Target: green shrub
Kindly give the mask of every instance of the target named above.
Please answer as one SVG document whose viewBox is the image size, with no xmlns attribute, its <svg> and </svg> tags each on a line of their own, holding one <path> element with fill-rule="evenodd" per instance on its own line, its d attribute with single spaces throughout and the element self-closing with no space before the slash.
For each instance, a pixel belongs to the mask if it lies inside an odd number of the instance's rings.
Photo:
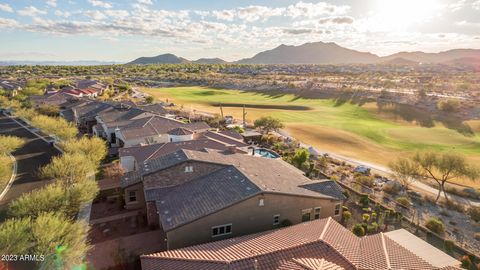
<svg viewBox="0 0 480 270">
<path fill-rule="evenodd" d="M 440 219 L 436 218 L 430 218 L 426 223 L 426 225 L 425 225 L 428 229 L 437 234 L 444 234 L 445 228 L 444 224 Z"/>
<path fill-rule="evenodd" d="M 452 99 L 441 99 L 437 104 L 437 108 L 442 111 L 447 112 L 454 112 L 458 111 L 460 107 L 460 103 L 458 100 Z"/>
<path fill-rule="evenodd" d="M 461 265 L 461 267 L 465 269 L 470 269 L 471 264 L 472 266 L 471 258 L 470 260 L 469 256 L 465 255 L 460 259 Z"/>
<path fill-rule="evenodd" d="M 368 222 L 370 219 L 370 215 L 365 213 L 365 214 L 362 215 L 362 219 L 364 222 Z"/>
<path fill-rule="evenodd" d="M 292 223 L 289 219 L 285 219 L 280 222 L 280 227 L 287 227 L 292 225 Z"/>
<path fill-rule="evenodd" d="M 362 175 L 360 174 L 356 174 L 355 176 L 355 180 L 356 182 L 368 187 L 370 187 L 370 188 L 374 186 L 374 181 L 373 177 L 369 176 Z"/>
<path fill-rule="evenodd" d="M 411 205 L 411 204 L 410 200 L 406 197 L 398 197 L 396 200 L 396 202 L 405 207 L 409 208 Z"/>
<path fill-rule="evenodd" d="M 471 219 L 477 222 L 480 222 L 480 207 L 471 207 L 468 211 L 469 216 L 470 214 Z"/>
<path fill-rule="evenodd" d="M 350 219 L 352 215 L 350 211 L 343 211 L 342 214 L 342 219 L 346 222 Z"/>
<path fill-rule="evenodd" d="M 367 207 L 369 206 L 370 198 L 369 200 L 368 195 L 362 195 L 359 200 L 359 204 L 363 206 L 363 207 Z"/>
<path fill-rule="evenodd" d="M 360 237 L 365 235 L 365 230 L 363 226 L 361 225 L 363 224 L 355 224 L 352 229 L 352 231 L 355 235 Z"/>
<path fill-rule="evenodd" d="M 453 251 L 454 246 L 454 242 L 451 240 L 445 240 L 444 243 L 444 250 L 448 253 L 452 253 Z"/>
<path fill-rule="evenodd" d="M 367 226 L 367 231 L 369 234 L 376 233 L 378 231 L 378 227 L 379 227 L 377 223 L 373 222 L 373 223 Z"/>
<path fill-rule="evenodd" d="M 396 185 L 384 185 L 383 187 L 383 191 L 392 195 L 398 195 L 400 191 L 400 188 Z"/>
</svg>

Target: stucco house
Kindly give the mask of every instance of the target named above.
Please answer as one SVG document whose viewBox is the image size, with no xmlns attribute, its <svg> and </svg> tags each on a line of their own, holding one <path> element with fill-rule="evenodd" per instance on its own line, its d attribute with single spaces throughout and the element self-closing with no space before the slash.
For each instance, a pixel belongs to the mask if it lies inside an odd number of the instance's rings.
<svg viewBox="0 0 480 270">
<path fill-rule="evenodd" d="M 304 176 L 302 171 L 279 159 L 271 159 L 227 151 L 210 150 L 196 151 L 183 149 L 145 162 L 139 170 L 127 173 L 121 180 L 127 209 L 145 209 L 149 225 L 161 227 L 165 232 L 168 249 L 178 248 L 276 228 L 288 223 L 296 224 L 302 222 L 331 216 L 336 219 L 340 219 L 344 197 L 340 187 L 334 181 L 328 180 L 314 181 Z"/>
<path fill-rule="evenodd" d="M 189 140 L 193 139 L 194 134 L 197 133 L 206 132 L 210 127 L 205 122 L 187 123 L 172 119 L 160 116 L 153 116 L 149 117 L 145 117 L 131 122 L 127 125 L 115 129 L 116 143 L 119 147 L 127 147 L 136 145 L 160 143 Z"/>
</svg>

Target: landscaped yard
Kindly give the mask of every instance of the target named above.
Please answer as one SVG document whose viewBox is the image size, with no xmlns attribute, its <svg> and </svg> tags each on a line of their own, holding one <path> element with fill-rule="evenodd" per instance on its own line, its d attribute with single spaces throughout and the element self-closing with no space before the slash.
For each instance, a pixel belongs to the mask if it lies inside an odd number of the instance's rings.
<svg viewBox="0 0 480 270">
<path fill-rule="evenodd" d="M 12 170 L 13 166 L 11 158 L 9 156 L 0 154 L 0 193 L 3 191 L 11 177 L 12 174 Z"/>
<path fill-rule="evenodd" d="M 330 151 L 354 158 L 384 165 L 400 155 L 404 156 L 423 149 L 456 151 L 465 154 L 471 162 L 480 162 L 480 137 L 478 120 L 465 123 L 444 120 L 440 121 L 429 115 L 423 115 L 416 111 L 402 108 L 383 106 L 381 113 L 376 103 L 367 103 L 360 106 L 349 102 L 341 102 L 330 99 L 310 99 L 298 98 L 290 94 L 270 94 L 232 90 L 213 89 L 200 87 L 178 87 L 174 88 L 144 88 L 143 91 L 152 95 L 159 100 L 172 102 L 187 109 L 220 114 L 219 103 L 223 106 L 224 115 L 231 115 L 241 120 L 243 105 L 246 104 L 247 118 L 250 122 L 261 116 L 268 115 L 279 118 L 285 123 L 287 131 L 294 137 L 321 150 Z M 468 180 L 461 180 L 462 184 L 480 187 L 480 182 L 475 183 Z"/>
</svg>

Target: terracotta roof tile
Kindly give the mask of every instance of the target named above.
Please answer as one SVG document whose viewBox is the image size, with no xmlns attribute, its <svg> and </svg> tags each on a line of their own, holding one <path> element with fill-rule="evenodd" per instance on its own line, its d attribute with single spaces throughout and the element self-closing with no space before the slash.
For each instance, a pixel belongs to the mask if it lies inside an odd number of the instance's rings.
<svg viewBox="0 0 480 270">
<path fill-rule="evenodd" d="M 342 269 L 401 270 L 405 269 L 418 270 L 440 269 L 429 264 L 399 244 L 382 234 L 375 235 L 359 238 L 332 219 L 328 218 L 304 223 L 289 227 L 215 242 L 147 255 L 141 256 L 142 270 L 171 269 L 230 269 L 258 269 L 297 270 L 312 269 L 337 270 Z M 440 268 L 444 270 L 459 269 L 453 266 Z"/>
</svg>

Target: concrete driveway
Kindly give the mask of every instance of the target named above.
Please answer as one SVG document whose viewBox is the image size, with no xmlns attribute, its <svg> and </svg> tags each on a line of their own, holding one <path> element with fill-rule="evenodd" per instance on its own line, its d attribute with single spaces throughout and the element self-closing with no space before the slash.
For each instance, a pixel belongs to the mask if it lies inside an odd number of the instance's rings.
<svg viewBox="0 0 480 270">
<path fill-rule="evenodd" d="M 12 153 L 17 162 L 17 174 L 15 180 L 3 199 L 0 202 L 0 211 L 5 210 L 9 202 L 25 193 L 39 188 L 49 183 L 50 182 L 39 179 L 38 174 L 39 168 L 49 163 L 52 157 L 60 154 L 60 152 L 55 148 L 51 146 L 44 140 L 20 125 L 7 116 L 0 114 L 0 135 L 7 135 L 16 136 L 24 139 L 26 142 L 24 146 Z M 3 215 L 0 214 L 0 221 Z"/>
</svg>

